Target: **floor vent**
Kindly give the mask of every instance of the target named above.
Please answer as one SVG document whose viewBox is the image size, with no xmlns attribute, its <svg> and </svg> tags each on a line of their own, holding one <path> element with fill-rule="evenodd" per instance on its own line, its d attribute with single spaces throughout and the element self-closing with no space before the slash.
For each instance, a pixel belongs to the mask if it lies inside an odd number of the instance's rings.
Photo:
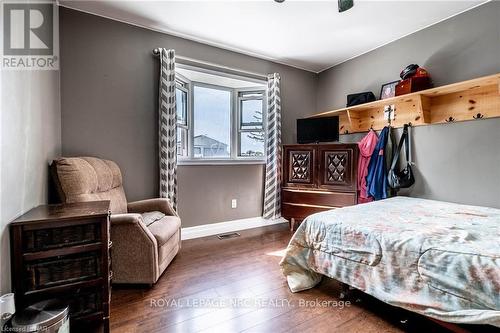
<svg viewBox="0 0 500 333">
<path fill-rule="evenodd" d="M 221 240 L 227 239 L 231 238 L 240 237 L 240 234 L 236 232 L 232 232 L 230 233 L 220 234 L 216 236 Z"/>
</svg>

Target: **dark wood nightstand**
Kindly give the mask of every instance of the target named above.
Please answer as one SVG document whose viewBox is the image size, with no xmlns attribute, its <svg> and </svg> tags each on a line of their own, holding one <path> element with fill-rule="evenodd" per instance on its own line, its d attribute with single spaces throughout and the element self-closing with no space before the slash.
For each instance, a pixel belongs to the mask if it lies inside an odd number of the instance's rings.
<svg viewBox="0 0 500 333">
<path fill-rule="evenodd" d="M 38 206 L 17 219 L 10 224 L 11 243 L 12 286 L 15 293 L 16 308 L 21 309 L 40 300 L 58 298 L 68 303 L 70 310 L 71 331 L 84 329 L 89 332 L 89 324 L 109 332 L 110 279 L 111 275 L 110 266 L 109 201 L 96 201 L 79 203 Z"/>
</svg>

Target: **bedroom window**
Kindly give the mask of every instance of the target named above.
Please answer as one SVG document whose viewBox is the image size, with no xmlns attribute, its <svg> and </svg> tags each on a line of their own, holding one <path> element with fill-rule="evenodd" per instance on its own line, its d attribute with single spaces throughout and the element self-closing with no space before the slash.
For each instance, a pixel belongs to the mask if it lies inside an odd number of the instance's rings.
<svg viewBox="0 0 500 333">
<path fill-rule="evenodd" d="M 193 86 L 193 130 L 194 134 L 193 143 L 193 157 L 214 159 L 221 158 L 229 158 L 231 155 L 231 111 L 232 98 L 230 89 L 196 83 Z"/>
<path fill-rule="evenodd" d="M 197 69 L 190 66 L 182 67 L 176 69 L 177 81 L 176 97 L 177 103 L 177 143 L 179 164 L 264 163 L 265 151 L 265 127 L 264 122 L 266 111 L 266 82 L 232 76 L 207 70 Z"/>
<path fill-rule="evenodd" d="M 187 146 L 188 142 L 188 125 L 187 121 L 188 107 L 188 93 L 189 91 L 186 83 L 178 80 L 176 83 L 177 123 L 177 142 L 178 150 L 177 154 L 182 157 L 188 157 L 188 150 Z"/>
<path fill-rule="evenodd" d="M 239 120 L 238 137 L 238 155 L 242 157 L 264 157 L 264 147 L 265 137 L 263 120 L 263 116 L 265 112 L 264 95 L 265 91 L 247 91 L 247 92 L 238 92 L 238 116 Z"/>
</svg>

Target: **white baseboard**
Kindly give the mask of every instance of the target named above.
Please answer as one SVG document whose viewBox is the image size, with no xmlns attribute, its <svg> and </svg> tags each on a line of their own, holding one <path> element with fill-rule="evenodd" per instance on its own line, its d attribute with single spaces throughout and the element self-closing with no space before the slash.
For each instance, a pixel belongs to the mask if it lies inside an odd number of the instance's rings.
<svg viewBox="0 0 500 333">
<path fill-rule="evenodd" d="M 272 225 L 282 223 L 288 223 L 288 221 L 283 218 L 281 218 L 274 220 L 268 220 L 261 217 L 254 217 L 223 222 L 183 228 L 181 230 L 181 239 L 185 240 L 209 236 L 225 233 L 248 229 L 259 227 Z"/>
</svg>

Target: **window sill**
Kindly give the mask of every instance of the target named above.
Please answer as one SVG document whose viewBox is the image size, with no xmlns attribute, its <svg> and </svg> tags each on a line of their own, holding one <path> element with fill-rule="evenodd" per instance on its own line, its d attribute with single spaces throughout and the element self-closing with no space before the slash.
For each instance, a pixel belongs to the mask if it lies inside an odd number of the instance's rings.
<svg viewBox="0 0 500 333">
<path fill-rule="evenodd" d="M 180 166 L 189 165 L 265 165 L 266 161 L 261 159 L 221 159 L 217 160 L 201 159 L 179 159 L 177 164 Z"/>
</svg>

